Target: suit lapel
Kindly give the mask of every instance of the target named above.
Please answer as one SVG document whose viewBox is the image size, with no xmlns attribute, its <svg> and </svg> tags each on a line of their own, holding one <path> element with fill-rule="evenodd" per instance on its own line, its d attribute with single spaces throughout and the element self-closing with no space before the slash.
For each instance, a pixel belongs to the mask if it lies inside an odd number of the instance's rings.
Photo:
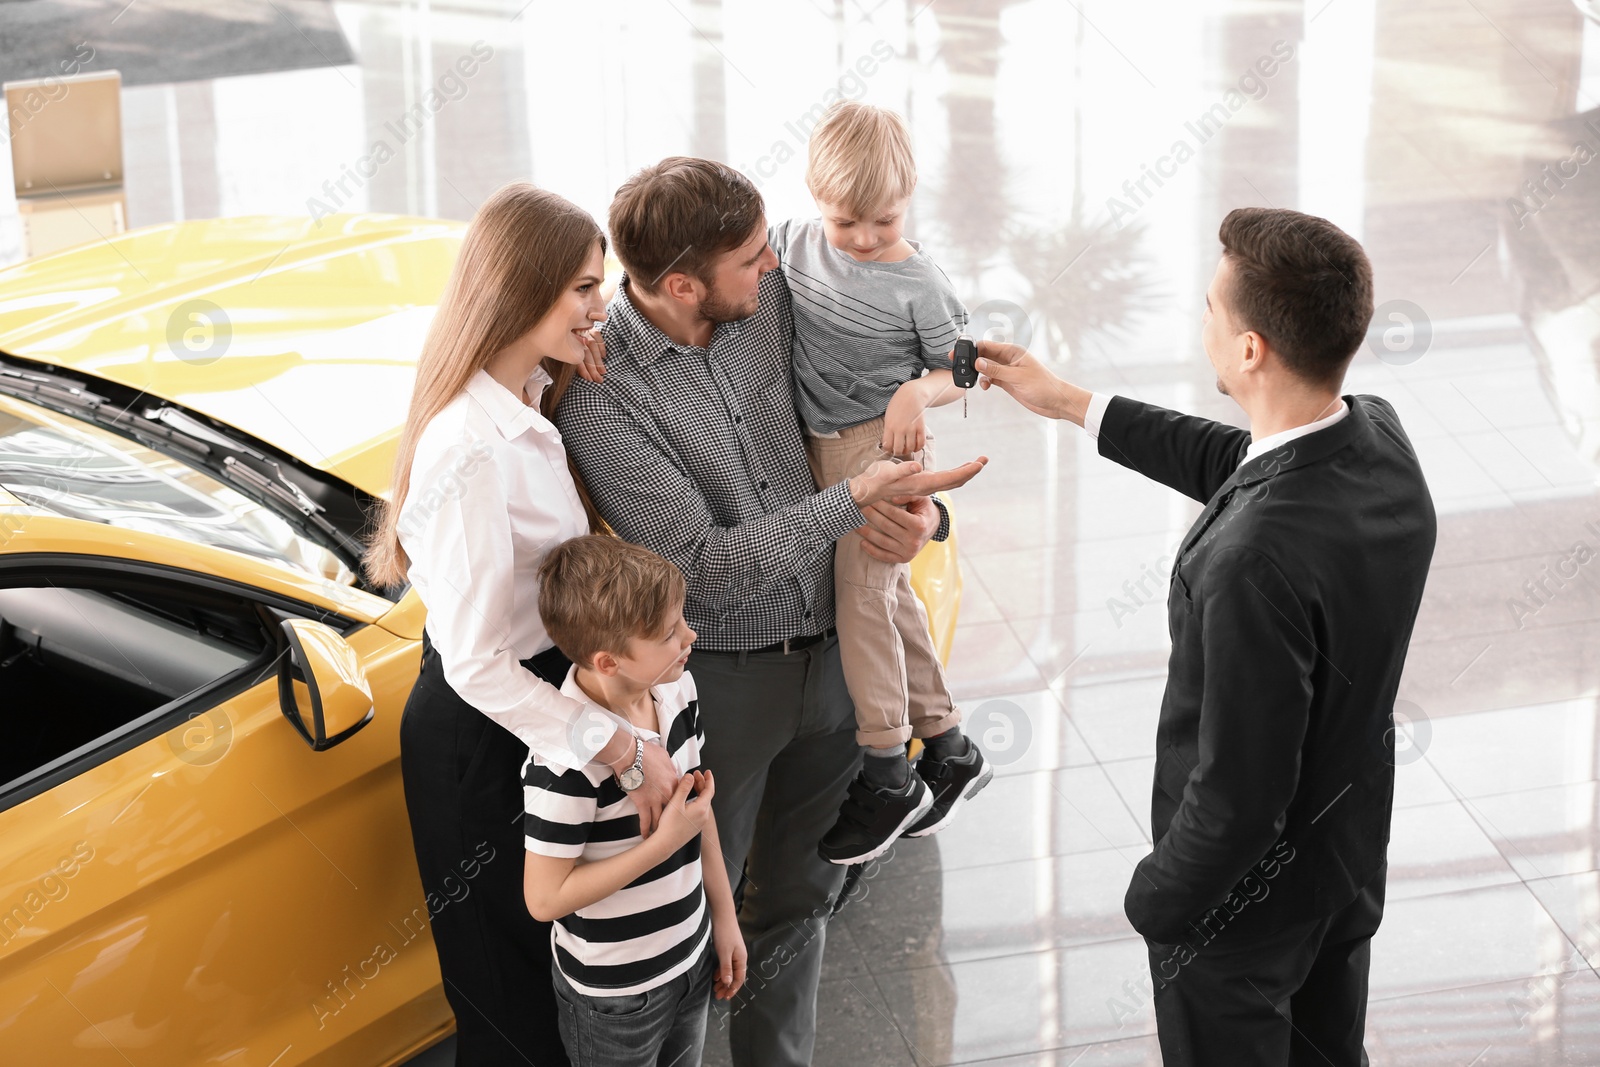
<svg viewBox="0 0 1600 1067">
<path fill-rule="evenodd" d="M 1238 476 L 1237 471 L 1213 496 L 1205 511 L 1190 528 L 1180 549 L 1175 558 L 1174 571 L 1185 558 L 1195 543 L 1214 522 L 1227 506 L 1237 488 L 1237 480 Z"/>
<path fill-rule="evenodd" d="M 1293 440 L 1241 464 L 1213 496 L 1205 511 L 1191 528 L 1175 558 L 1173 569 L 1174 574 L 1196 543 L 1215 522 L 1236 496 L 1243 491 L 1251 500 L 1270 491 L 1269 481 L 1283 471 L 1315 462 L 1345 446 L 1366 427 L 1367 416 L 1364 403 L 1357 396 L 1346 396 L 1351 413 L 1333 425 Z"/>
</svg>

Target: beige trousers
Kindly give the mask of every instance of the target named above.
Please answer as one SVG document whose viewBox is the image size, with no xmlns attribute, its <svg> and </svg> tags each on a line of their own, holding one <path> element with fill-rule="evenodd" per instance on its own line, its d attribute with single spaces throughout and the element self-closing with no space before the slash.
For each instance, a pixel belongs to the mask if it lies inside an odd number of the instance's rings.
<svg viewBox="0 0 1600 1067">
<path fill-rule="evenodd" d="M 866 554 L 861 536 L 854 531 L 837 541 L 835 561 L 836 614 L 843 671 L 856 711 L 858 743 L 883 747 L 939 734 L 961 722 L 931 639 L 926 611 L 911 587 L 909 565 L 882 563 Z M 809 458 L 818 486 L 826 487 L 862 472 L 872 462 L 886 456 L 880 449 L 883 422 L 881 418 L 842 430 L 837 438 L 806 437 Z M 929 434 L 922 460 L 925 470 L 933 467 L 933 440 Z"/>
</svg>

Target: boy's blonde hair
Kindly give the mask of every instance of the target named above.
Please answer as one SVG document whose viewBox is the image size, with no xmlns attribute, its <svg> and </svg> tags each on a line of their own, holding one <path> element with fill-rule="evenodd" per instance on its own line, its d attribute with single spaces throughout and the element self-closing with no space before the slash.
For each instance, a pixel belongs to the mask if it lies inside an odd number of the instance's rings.
<svg viewBox="0 0 1600 1067">
<path fill-rule="evenodd" d="M 672 563 L 643 547 L 609 535 L 584 535 L 564 541 L 549 553 L 540 568 L 539 610 L 548 634 L 563 653 L 577 665 L 589 667 L 596 653 L 626 654 L 629 638 L 659 638 L 667 614 L 681 609 L 686 587 L 683 575 Z"/>
<path fill-rule="evenodd" d="M 907 126 L 901 115 L 883 108 L 852 101 L 839 101 L 829 108 L 811 134 L 805 183 L 818 201 L 842 204 L 858 217 L 865 217 L 894 202 L 911 195 L 918 179 Z"/>
</svg>

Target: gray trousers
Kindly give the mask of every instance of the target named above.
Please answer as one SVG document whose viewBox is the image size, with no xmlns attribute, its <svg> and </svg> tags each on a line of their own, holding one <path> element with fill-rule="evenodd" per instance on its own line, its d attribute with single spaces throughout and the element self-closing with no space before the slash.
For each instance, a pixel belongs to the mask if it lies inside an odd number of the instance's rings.
<svg viewBox="0 0 1600 1067">
<path fill-rule="evenodd" d="M 861 765 L 854 710 L 843 675 L 836 638 L 788 655 L 693 652 L 688 667 L 694 678 L 705 739 L 703 762 L 715 775 L 713 807 L 731 885 L 747 877 L 739 919 L 749 950 L 747 984 L 712 1022 L 727 1029 L 735 1067 L 800 1067 L 810 1063 L 815 1042 L 816 994 L 831 903 L 841 888 L 846 868 L 821 860 L 816 845 L 835 820 L 847 788 Z"/>
</svg>

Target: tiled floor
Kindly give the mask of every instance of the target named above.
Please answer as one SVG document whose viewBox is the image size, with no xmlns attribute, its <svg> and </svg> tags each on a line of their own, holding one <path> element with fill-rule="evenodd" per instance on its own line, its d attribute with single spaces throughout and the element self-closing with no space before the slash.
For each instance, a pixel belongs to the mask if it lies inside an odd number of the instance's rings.
<svg viewBox="0 0 1600 1067">
<path fill-rule="evenodd" d="M 530 176 L 602 215 L 613 189 L 635 167 L 674 152 L 720 156 L 759 178 L 772 218 L 807 212 L 800 119 L 832 90 L 897 107 L 911 118 L 922 175 L 911 232 L 946 268 L 989 335 L 1024 340 L 1078 383 L 1237 422 L 1240 412 L 1215 391 L 1197 336 L 1221 215 L 1239 204 L 1290 206 L 1328 216 L 1363 240 L 1375 262 L 1380 313 L 1347 387 L 1391 399 L 1422 456 L 1440 516 L 1438 551 L 1401 690 L 1406 721 L 1391 848 L 1390 904 L 1374 950 L 1368 1046 L 1375 1064 L 1583 1064 L 1600 1056 L 1600 492 L 1600 163 L 1573 162 L 1578 140 L 1600 155 L 1600 24 L 1569 0 L 1219 0 L 1213 3 L 1020 0 L 639 0 L 600 5 L 460 0 L 455 3 L 333 3 L 356 63 L 126 89 L 129 223 L 241 213 L 305 214 L 457 57 L 482 40 L 493 59 L 370 176 L 340 190 L 335 208 L 464 217 L 501 181 Z M 997 393 L 933 416 L 944 459 L 990 454 L 991 467 L 957 496 L 966 595 L 950 671 L 1001 775 L 961 820 L 936 839 L 901 844 L 829 933 L 816 1062 L 829 1065 L 978 1063 L 1091 1067 L 1158 1063 L 1151 1010 L 1137 986 L 1145 956 L 1120 907 L 1132 865 L 1143 855 L 1156 714 L 1168 650 L 1160 574 L 1198 507 L 1100 458 L 1073 426 L 1043 424 Z M 1160 186 L 1136 184 L 1182 138 L 1193 152 Z M 0 200 L 0 262 L 20 255 L 15 211 Z M 1292 45 L 1271 78 L 1240 84 L 1247 67 Z M 1190 127 L 1216 103 L 1229 117 L 1204 139 Z M 717 1019 L 707 1061 L 727 1062 Z"/>
</svg>

